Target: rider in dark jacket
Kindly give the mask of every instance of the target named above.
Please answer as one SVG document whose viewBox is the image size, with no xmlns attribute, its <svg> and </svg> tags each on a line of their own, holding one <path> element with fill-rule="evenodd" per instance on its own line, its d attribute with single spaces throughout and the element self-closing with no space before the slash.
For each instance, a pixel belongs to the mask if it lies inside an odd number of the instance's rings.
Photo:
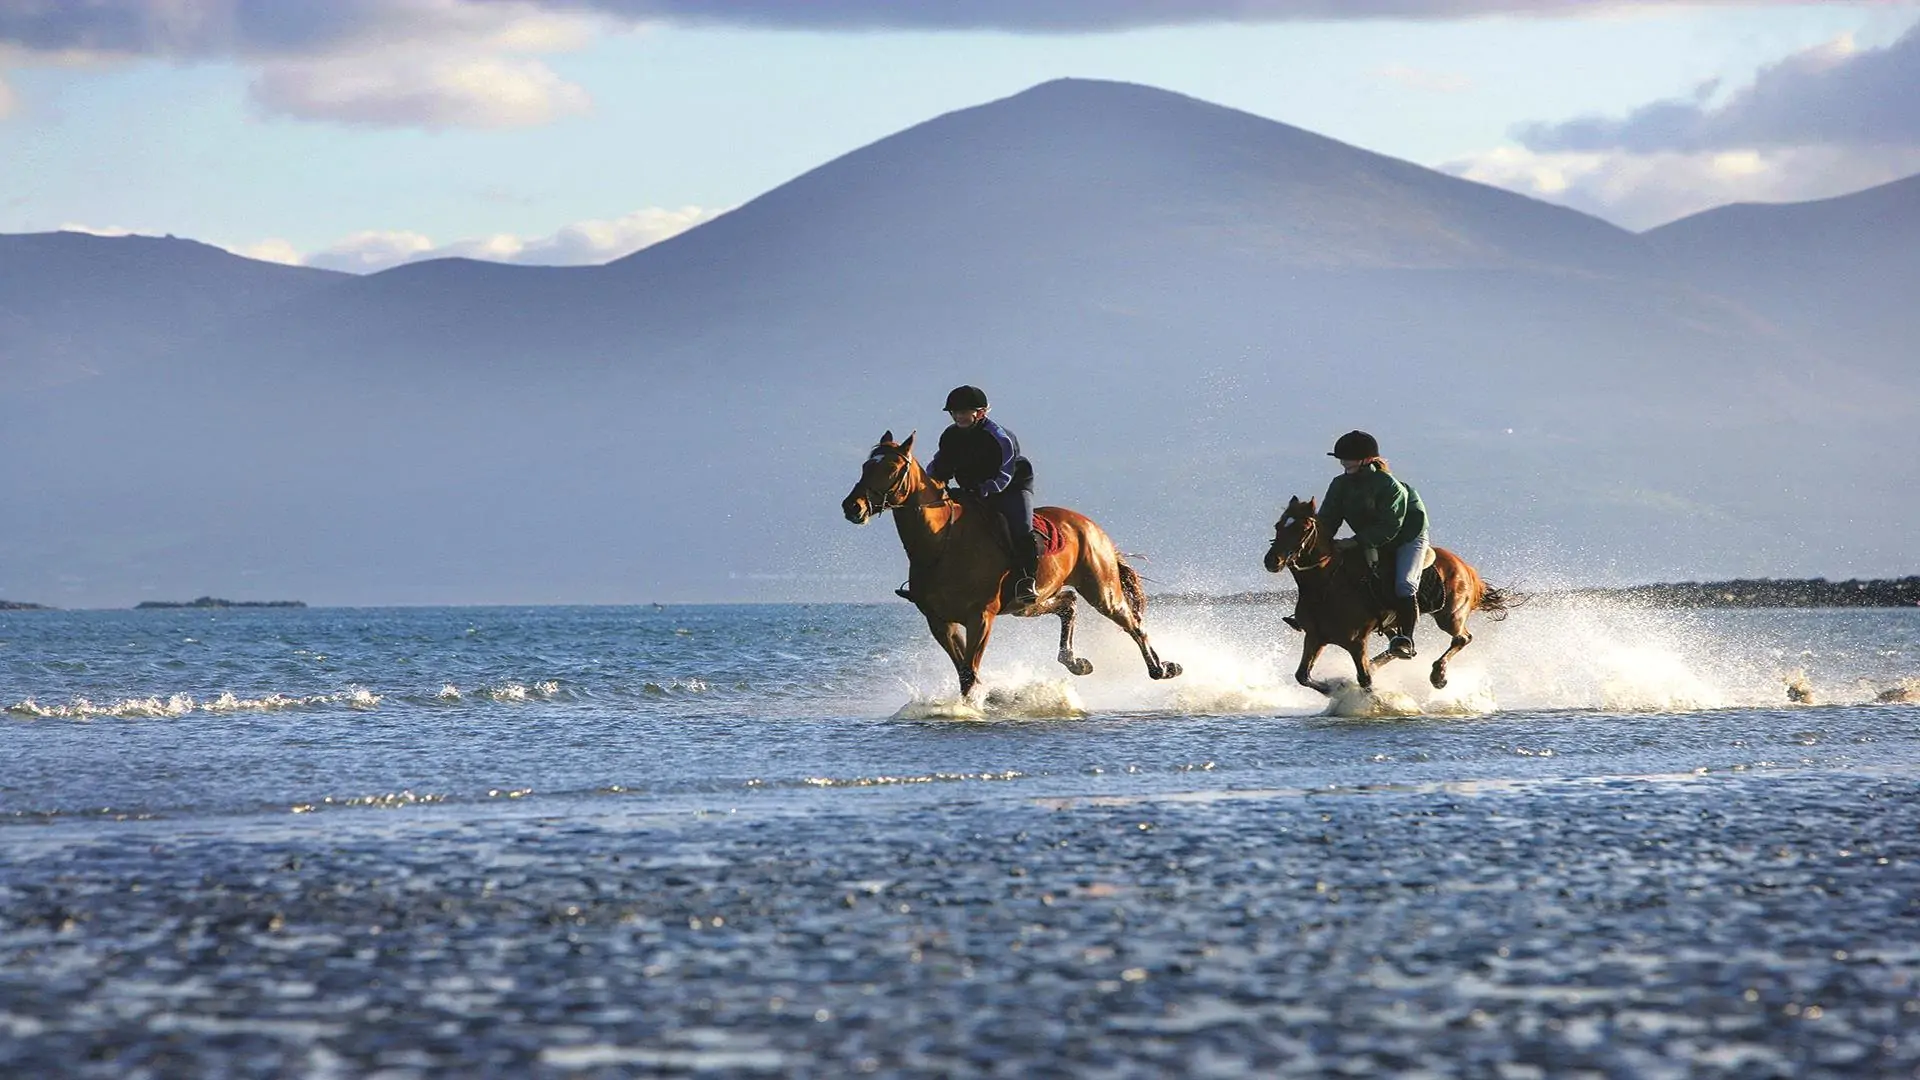
<svg viewBox="0 0 1920 1080">
<path fill-rule="evenodd" d="M 1021 452 L 1017 437 L 988 416 L 990 406 L 984 391 L 968 384 L 953 389 L 944 405 L 953 422 L 942 434 L 937 451 L 927 464 L 926 473 L 937 482 L 953 481 L 960 489 L 979 498 L 1006 520 L 1017 570 L 1013 601 L 1022 606 L 1038 603 L 1036 580 L 1039 556 L 1032 532 L 1034 499 L 1032 466 Z"/>
</svg>

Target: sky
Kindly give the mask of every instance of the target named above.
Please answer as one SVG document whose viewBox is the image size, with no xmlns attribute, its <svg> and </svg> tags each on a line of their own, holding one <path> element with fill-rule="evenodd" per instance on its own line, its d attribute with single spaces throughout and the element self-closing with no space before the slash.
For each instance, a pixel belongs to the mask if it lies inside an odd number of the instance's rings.
<svg viewBox="0 0 1920 1080">
<path fill-rule="evenodd" d="M 0 233 L 71 230 L 187 236 L 257 258 L 360 272 L 451 254 L 530 264 L 591 264 L 619 257 L 711 218 L 829 160 L 917 123 L 1062 77 L 1116 79 L 1184 93 L 1458 175 L 1573 207 L 1637 231 L 1727 202 L 1821 199 L 1920 173 L 1920 0 L 1818 3 L 1523 0 L 0 0 Z"/>
</svg>

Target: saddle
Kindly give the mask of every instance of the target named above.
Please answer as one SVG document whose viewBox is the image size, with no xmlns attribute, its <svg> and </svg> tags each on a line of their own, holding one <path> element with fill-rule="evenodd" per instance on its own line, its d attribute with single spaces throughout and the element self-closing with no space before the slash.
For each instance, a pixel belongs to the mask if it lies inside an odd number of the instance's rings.
<svg viewBox="0 0 1920 1080">
<path fill-rule="evenodd" d="M 1067 541 L 1066 531 L 1050 518 L 1036 513 L 1033 518 L 1033 532 L 1037 550 L 1043 558 L 1060 552 L 1065 548 Z"/>
<path fill-rule="evenodd" d="M 1392 611 L 1397 599 L 1393 583 L 1388 576 L 1380 571 L 1379 564 L 1369 566 L 1360 555 L 1360 544 L 1351 537 L 1334 541 L 1336 553 L 1342 563 L 1351 567 L 1350 573 L 1366 592 L 1369 601 L 1381 611 Z M 1436 548 L 1429 543 L 1422 562 L 1422 573 L 1416 592 L 1417 611 L 1423 615 L 1440 609 L 1446 604 L 1444 587 L 1436 566 Z"/>
</svg>

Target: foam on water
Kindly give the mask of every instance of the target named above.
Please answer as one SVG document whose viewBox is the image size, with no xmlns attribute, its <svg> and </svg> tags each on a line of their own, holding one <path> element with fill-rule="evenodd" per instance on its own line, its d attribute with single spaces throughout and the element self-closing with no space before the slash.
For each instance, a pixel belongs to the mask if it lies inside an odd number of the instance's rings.
<svg viewBox="0 0 1920 1080">
<path fill-rule="evenodd" d="M 1075 689 L 1064 679 L 1048 681 L 1035 681 L 978 688 L 971 699 L 956 697 L 917 697 L 903 705 L 894 713 L 894 719 L 915 720 L 1023 720 L 1076 718 L 1087 715 L 1088 711 Z"/>
<path fill-rule="evenodd" d="M 1410 695 L 1400 691 L 1376 687 L 1372 690 L 1362 689 L 1355 681 L 1343 680 L 1334 684 L 1328 697 L 1325 715 L 1346 718 L 1375 719 L 1423 716 L 1422 706 Z"/>
<path fill-rule="evenodd" d="M 1818 655 L 1819 638 L 1805 637 L 1790 613 L 1702 612 L 1583 601 L 1542 603 L 1521 607 L 1503 622 L 1476 615 L 1468 624 L 1475 640 L 1451 661 L 1447 688 L 1429 686 L 1430 667 L 1449 643 L 1429 619 L 1416 634 L 1420 657 L 1375 667 L 1375 686 L 1399 697 L 1394 706 L 1331 703 L 1333 710 L 1387 708 L 1399 714 L 1408 698 L 1426 715 L 1471 716 L 1506 710 L 1583 710 L 1646 713 L 1815 704 L 1847 704 L 1920 697 L 1901 685 L 1864 678 L 1849 671 L 1872 658 Z M 1094 663 L 1093 675 L 1068 679 L 1090 711 L 1172 711 L 1191 715 L 1321 713 L 1330 700 L 1293 681 L 1303 637 L 1280 622 L 1285 605 L 1181 603 L 1151 607 L 1145 625 L 1161 657 L 1184 665 L 1182 677 L 1160 683 L 1148 679 L 1134 644 L 1103 619 L 1083 616 L 1076 631 L 1075 652 Z M 985 681 L 1002 686 L 1054 681 L 1058 625 L 1053 619 L 1001 619 L 982 668 Z M 926 638 L 919 648 L 903 643 L 896 662 L 913 665 L 908 681 L 918 700 L 952 688 L 952 673 L 938 647 Z M 1316 679 L 1352 682 L 1352 663 L 1341 649 L 1327 648 L 1313 667 Z"/>
<path fill-rule="evenodd" d="M 362 688 L 356 687 L 329 694 L 291 696 L 276 693 L 257 698 L 243 698 L 231 692 L 224 692 L 213 698 L 203 701 L 190 694 L 126 698 L 97 703 L 85 697 L 74 697 L 64 704 L 43 705 L 30 696 L 5 709 L 8 714 L 33 719 L 178 719 L 194 713 L 223 714 L 321 708 L 338 705 L 363 710 L 377 708 L 382 696 Z"/>
</svg>

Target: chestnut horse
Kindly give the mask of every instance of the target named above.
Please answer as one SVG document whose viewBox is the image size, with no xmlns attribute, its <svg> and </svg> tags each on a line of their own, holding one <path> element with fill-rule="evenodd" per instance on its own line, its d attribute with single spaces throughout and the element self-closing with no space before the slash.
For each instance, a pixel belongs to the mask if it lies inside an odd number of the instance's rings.
<svg viewBox="0 0 1920 1080">
<path fill-rule="evenodd" d="M 1365 564 L 1357 549 L 1337 548 L 1318 526 L 1315 500 L 1294 497 L 1276 525 L 1275 538 L 1263 561 L 1266 569 L 1277 574 L 1283 567 L 1291 569 L 1299 592 L 1299 621 L 1306 636 L 1296 681 L 1328 695 L 1331 685 L 1311 679 L 1311 667 L 1326 645 L 1339 645 L 1352 656 L 1361 688 L 1372 689 L 1372 667 L 1396 658 L 1387 650 L 1369 660 L 1365 652 L 1368 636 L 1384 629 L 1394 616 L 1375 597 Z M 1433 663 L 1430 680 L 1435 689 L 1447 685 L 1447 662 L 1473 639 L 1467 628 L 1468 614 L 1479 609 L 1500 620 L 1522 599 L 1507 591 L 1488 587 L 1473 567 L 1446 548 L 1433 547 L 1432 571 L 1438 575 L 1442 603 L 1430 612 L 1435 622 L 1452 637 L 1450 647 Z M 1412 637 L 1413 626 L 1394 630 Z"/>
<path fill-rule="evenodd" d="M 1005 531 L 996 514 L 977 501 L 954 499 L 929 478 L 912 453 L 913 435 L 898 444 L 890 431 L 883 435 L 862 467 L 861 478 L 841 505 L 846 519 L 859 525 L 890 509 L 909 560 L 909 590 L 932 633 L 955 665 L 963 698 L 971 695 L 996 614 L 1032 617 L 1054 613 L 1062 621 L 1058 661 L 1076 676 L 1091 673 L 1091 662 L 1072 653 L 1077 588 L 1093 607 L 1133 637 L 1152 679 L 1171 679 L 1182 673 L 1181 665 L 1159 658 L 1139 623 L 1146 602 L 1138 576 L 1121 558 L 1107 534 L 1091 520 L 1071 510 L 1049 506 L 1036 508 L 1036 517 L 1045 517 L 1066 539 L 1058 552 L 1041 556 L 1036 579 L 1039 602 L 1020 609 L 1013 606 L 1011 560 L 1001 541 Z"/>
</svg>

